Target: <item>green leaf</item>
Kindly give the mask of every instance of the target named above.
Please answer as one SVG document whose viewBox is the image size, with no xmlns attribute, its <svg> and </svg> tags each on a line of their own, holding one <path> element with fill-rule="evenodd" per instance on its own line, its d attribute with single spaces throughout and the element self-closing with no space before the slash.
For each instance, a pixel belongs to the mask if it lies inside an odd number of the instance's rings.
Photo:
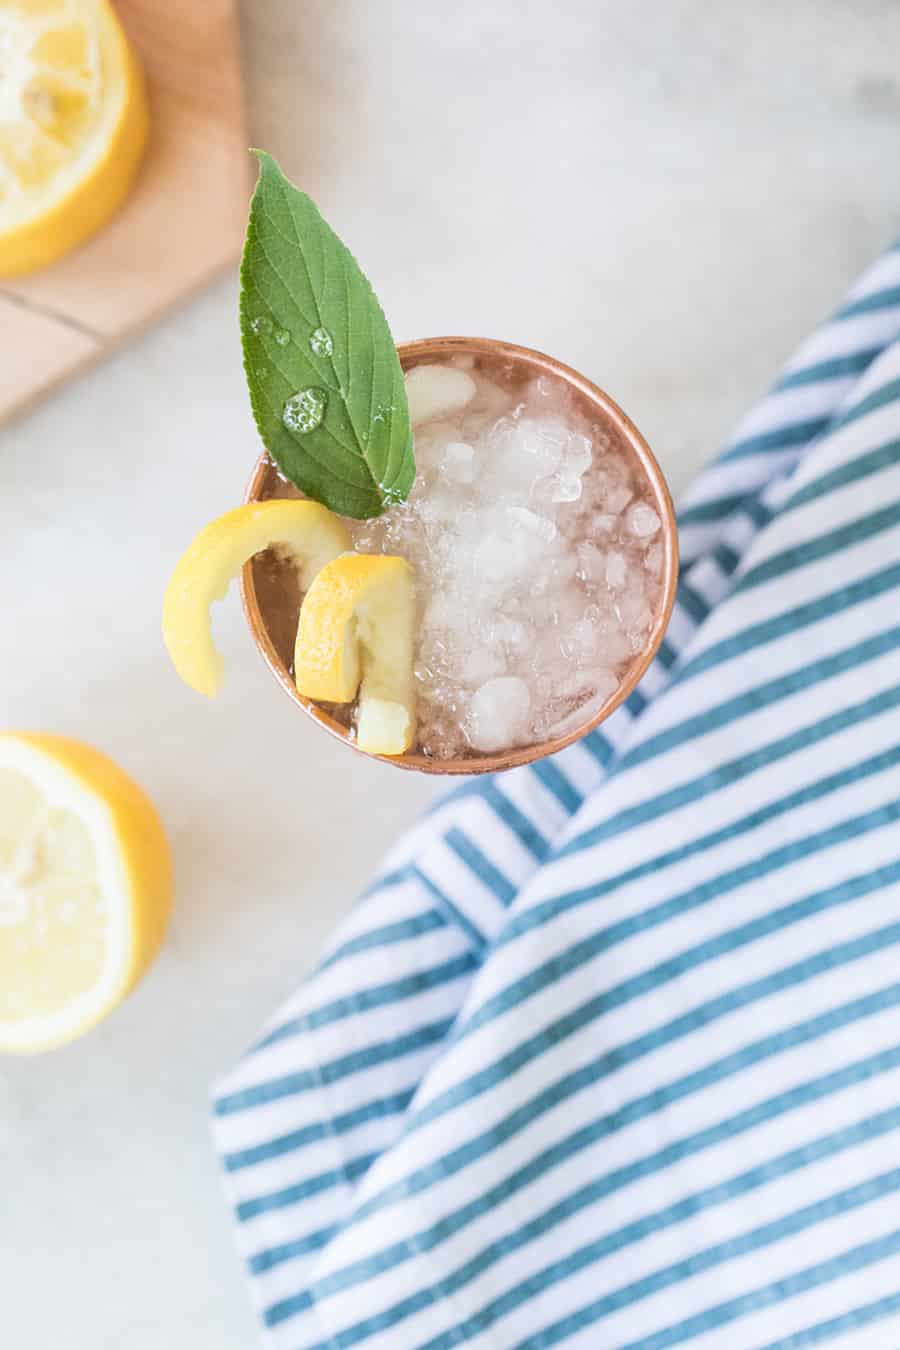
<svg viewBox="0 0 900 1350">
<path fill-rule="evenodd" d="M 388 324 L 370 285 L 350 252 L 324 221 L 312 200 L 290 183 L 271 156 L 259 151 L 260 177 L 253 196 L 241 269 L 241 334 L 251 405 L 262 441 L 284 474 L 306 495 L 338 513 L 360 519 L 380 515 L 387 505 L 407 498 L 415 475 L 411 428 L 403 375 Z"/>
</svg>

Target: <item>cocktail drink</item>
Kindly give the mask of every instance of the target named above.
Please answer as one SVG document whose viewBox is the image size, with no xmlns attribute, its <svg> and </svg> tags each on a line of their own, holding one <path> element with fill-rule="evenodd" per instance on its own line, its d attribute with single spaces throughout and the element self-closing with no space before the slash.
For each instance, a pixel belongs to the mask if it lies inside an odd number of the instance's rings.
<svg viewBox="0 0 900 1350">
<path fill-rule="evenodd" d="M 609 401 L 596 402 L 553 361 L 507 344 L 453 339 L 413 345 L 407 380 L 417 471 L 409 498 L 372 520 L 346 522 L 356 551 L 404 556 L 415 569 L 417 602 L 414 667 L 418 726 L 415 750 L 405 758 L 417 767 L 466 768 L 532 757 L 531 747 L 566 741 L 597 722 L 632 687 L 666 619 L 671 538 L 663 528 L 670 507 L 660 476 L 632 427 L 612 414 Z M 246 571 L 245 588 L 251 624 L 275 673 L 293 680 L 294 646 L 302 597 L 292 561 L 278 549 L 259 555 Z M 265 458 L 255 473 L 250 494 L 263 498 L 297 497 L 297 489 Z M 352 741 L 357 706 L 321 703 L 324 717 Z"/>
<path fill-rule="evenodd" d="M 244 285 L 245 348 L 257 421 L 267 447 L 249 486 L 245 518 L 235 511 L 199 538 L 170 588 L 166 636 L 179 669 L 194 686 L 211 694 L 218 679 L 181 658 L 175 632 L 200 593 L 203 611 L 228 577 L 196 592 L 199 563 L 228 553 L 230 573 L 245 559 L 244 599 L 254 636 L 281 683 L 322 725 L 349 743 L 408 767 L 440 772 L 473 772 L 503 768 L 554 752 L 600 722 L 633 689 L 660 642 L 672 603 L 677 562 L 671 503 L 659 468 L 638 432 L 607 395 L 573 371 L 538 352 L 484 339 L 433 339 L 400 348 L 401 373 L 393 347 L 355 381 L 350 327 L 337 334 L 322 321 L 317 295 L 279 313 L 264 312 Z M 282 380 L 279 356 L 300 342 L 303 354 Z M 213 537 L 224 523 L 227 546 Z"/>
</svg>

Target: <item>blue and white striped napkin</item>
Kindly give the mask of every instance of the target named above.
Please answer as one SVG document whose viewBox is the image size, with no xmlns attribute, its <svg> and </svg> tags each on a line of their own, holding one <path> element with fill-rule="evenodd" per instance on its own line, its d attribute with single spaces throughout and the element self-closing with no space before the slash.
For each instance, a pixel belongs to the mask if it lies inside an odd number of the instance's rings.
<svg viewBox="0 0 900 1350">
<path fill-rule="evenodd" d="M 662 1350 L 666 1347 L 790 1350 L 827 1343 L 843 1350 L 898 1350 L 900 1333 L 900 251 L 893 250 L 868 273 L 835 318 L 812 337 L 687 499 L 680 517 L 684 573 L 675 615 L 658 660 L 630 701 L 603 728 L 553 760 L 461 787 L 400 844 L 313 976 L 274 1019 L 266 1035 L 217 1089 L 214 1132 L 263 1324 L 276 1350 L 549 1350 Z"/>
</svg>

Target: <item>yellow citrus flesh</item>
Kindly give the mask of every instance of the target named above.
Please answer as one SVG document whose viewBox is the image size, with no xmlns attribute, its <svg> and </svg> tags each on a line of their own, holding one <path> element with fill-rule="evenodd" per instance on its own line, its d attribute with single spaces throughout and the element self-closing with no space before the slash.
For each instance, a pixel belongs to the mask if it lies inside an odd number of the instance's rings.
<svg viewBox="0 0 900 1350">
<path fill-rule="evenodd" d="M 220 687 L 224 665 L 212 639 L 210 608 L 214 602 L 223 599 L 232 580 L 237 576 L 245 562 L 264 549 L 274 546 L 284 547 L 296 558 L 301 588 L 307 589 L 319 570 L 351 546 L 349 534 L 342 522 L 322 505 L 311 501 L 286 499 L 252 503 L 227 512 L 203 528 L 177 564 L 166 591 L 163 612 L 163 636 L 173 662 L 182 680 L 200 693 L 213 698 Z"/>
<path fill-rule="evenodd" d="M 415 737 L 415 711 L 413 661 L 415 599 L 413 571 L 404 559 L 392 556 L 345 554 L 323 568 L 307 591 L 301 610 L 295 652 L 295 681 L 299 693 L 313 699 L 344 703 L 358 696 L 357 741 L 360 748 L 374 754 L 399 755 L 411 748 Z"/>
<path fill-rule="evenodd" d="M 146 142 L 148 126 L 147 100 L 140 68 L 108 0 L 2 0 L 0 16 L 0 276 L 9 277 L 39 268 L 66 254 L 104 225 L 127 196 Z"/>
<path fill-rule="evenodd" d="M 172 869 L 168 843 L 156 810 L 141 790 L 115 763 L 89 746 L 60 736 L 0 732 L 0 1053 L 33 1053 L 51 1049 L 78 1037 L 109 1013 L 136 984 L 160 948 L 172 902 Z"/>
</svg>

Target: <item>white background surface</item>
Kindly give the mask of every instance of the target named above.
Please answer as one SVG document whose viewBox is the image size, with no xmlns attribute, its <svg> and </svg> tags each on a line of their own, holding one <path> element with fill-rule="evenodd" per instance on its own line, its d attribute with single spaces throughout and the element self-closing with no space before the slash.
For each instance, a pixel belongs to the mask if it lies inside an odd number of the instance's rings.
<svg viewBox="0 0 900 1350">
<path fill-rule="evenodd" d="M 653 444 L 676 490 L 685 484 L 799 340 L 900 227 L 898 156 L 900 10 L 888 0 L 818 0 L 727 6 L 664 0 L 633 7 L 606 0 L 512 0 L 452 5 L 436 0 L 245 0 L 243 16 L 251 142 L 274 151 L 353 248 L 374 281 L 398 340 L 453 331 L 504 337 L 544 349 L 586 371 L 623 403 Z M 240 365 L 233 276 L 120 355 L 0 435 L 0 724 L 60 731 L 95 742 L 135 774 L 159 803 L 177 852 L 178 906 L 165 952 L 145 984 L 105 1026 L 79 1044 L 41 1060 L 0 1065 L 0 1342 L 12 1350 L 247 1350 L 258 1341 L 207 1137 L 207 1089 L 311 963 L 324 934 L 347 907 L 386 844 L 431 794 L 429 782 L 351 757 L 300 716 L 274 685 L 249 641 L 234 595 L 216 626 L 228 660 L 228 685 L 215 705 L 202 704 L 168 669 L 157 620 L 167 572 L 197 526 L 238 501 L 256 450 Z"/>
</svg>

